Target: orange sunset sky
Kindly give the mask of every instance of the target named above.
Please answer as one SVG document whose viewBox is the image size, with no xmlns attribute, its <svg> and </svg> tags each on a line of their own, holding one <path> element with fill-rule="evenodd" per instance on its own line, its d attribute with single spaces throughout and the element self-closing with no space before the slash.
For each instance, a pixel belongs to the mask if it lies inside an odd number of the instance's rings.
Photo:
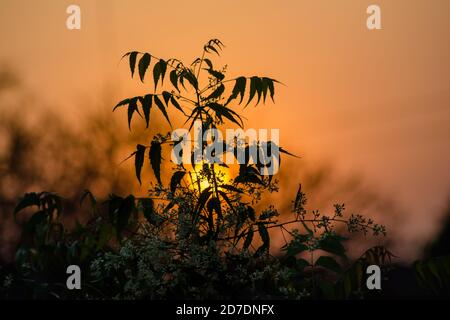
<svg viewBox="0 0 450 320">
<path fill-rule="evenodd" d="M 450 195 L 450 0 L 401 0 L 377 1 L 355 0 L 295 0 L 287 1 L 246 0 L 192 1 L 119 0 L 26 0 L 0 0 L 0 63 L 9 65 L 21 73 L 26 86 L 42 99 L 64 112 L 75 121 L 81 121 L 82 100 L 97 101 L 108 92 L 112 92 L 114 101 L 145 92 L 146 87 L 131 79 L 126 63 L 119 64 L 120 57 L 129 50 L 147 51 L 162 57 L 177 57 L 190 61 L 200 54 L 199 49 L 210 38 L 220 38 L 227 47 L 216 63 L 229 65 L 228 75 L 266 75 L 282 81 L 287 87 L 278 87 L 275 104 L 246 109 L 247 126 L 257 128 L 280 128 L 282 146 L 302 156 L 302 160 L 311 163 L 331 162 L 342 175 L 358 174 L 382 194 L 392 198 L 404 214 L 397 222 L 397 236 L 405 245 L 405 255 L 415 256 L 414 244 L 422 243 L 429 233 L 438 227 Z M 366 28 L 367 6 L 378 3 L 382 11 L 382 30 L 371 31 Z M 68 30 L 65 25 L 67 16 L 66 9 L 72 3 L 81 7 L 81 30 Z M 125 114 L 112 114 L 110 108 L 104 111 L 106 116 L 123 118 Z M 286 177 L 297 184 L 295 171 Z"/>
</svg>

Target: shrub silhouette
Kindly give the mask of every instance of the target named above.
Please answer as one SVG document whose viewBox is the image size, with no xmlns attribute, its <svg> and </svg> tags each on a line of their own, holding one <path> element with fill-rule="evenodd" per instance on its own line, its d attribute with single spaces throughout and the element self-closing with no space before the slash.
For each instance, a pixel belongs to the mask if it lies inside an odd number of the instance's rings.
<svg viewBox="0 0 450 320">
<path fill-rule="evenodd" d="M 50 192 L 28 193 L 22 198 L 14 211 L 15 217 L 30 207 L 37 208 L 23 227 L 23 240 L 16 254 L 16 263 L 20 271 L 7 294 L 15 294 L 64 298 L 216 298 L 344 298 L 355 297 L 364 292 L 363 271 L 368 264 L 389 264 L 392 254 L 383 247 L 371 248 L 355 262 L 348 261 L 344 244 L 348 239 L 335 228 L 336 224 L 345 224 L 349 232 L 385 234 L 385 228 L 356 213 L 346 217 L 344 204 L 336 204 L 332 215 L 306 209 L 306 197 L 300 186 L 292 205 L 291 220 L 278 222 L 279 213 L 273 204 L 260 211 L 254 207 L 267 192 L 277 192 L 277 180 L 262 169 L 267 165 L 259 158 L 250 161 L 249 156 L 235 168 L 236 175 L 231 177 L 232 168 L 223 163 L 193 162 L 173 165 L 170 182 L 165 184 L 162 178 L 163 149 L 176 146 L 183 140 L 172 140 L 169 133 L 154 133 L 152 137 L 145 137 L 150 144 L 139 144 L 130 156 L 134 161 L 136 177 L 141 184 L 144 163 L 149 163 L 155 177 L 146 197 L 112 195 L 101 203 L 90 191 L 86 191 L 80 202 L 89 201 L 92 218 L 87 224 L 78 224 L 74 230 L 66 230 L 60 219 L 62 212 L 62 197 Z M 212 39 L 204 46 L 201 56 L 188 65 L 175 58 L 165 60 L 152 54 L 133 51 L 126 54 L 132 77 L 138 76 L 141 82 L 152 79 L 154 92 L 122 100 L 113 109 L 126 109 L 128 125 L 131 131 L 133 116 L 139 115 L 151 131 L 154 120 L 151 110 L 156 109 L 171 127 L 170 107 L 174 108 L 185 121 L 188 131 L 193 130 L 195 121 L 200 121 L 203 130 L 216 129 L 229 123 L 244 128 L 243 118 L 234 108 L 265 102 L 269 96 L 273 102 L 278 81 L 269 77 L 243 76 L 227 79 L 225 68 L 217 69 L 212 60 L 224 47 L 218 39 Z M 82 292 L 70 292 L 64 288 L 65 268 L 70 264 L 79 264 L 85 272 Z M 279 231 L 285 240 L 281 255 L 271 255 L 271 234 Z M 265 143 L 287 156 L 295 156 L 274 143 L 274 141 L 255 143 L 259 151 Z M 231 144 L 224 147 L 236 155 L 238 146 Z M 204 141 L 199 147 L 202 153 L 208 146 Z M 246 154 L 252 146 L 244 141 Z"/>
</svg>

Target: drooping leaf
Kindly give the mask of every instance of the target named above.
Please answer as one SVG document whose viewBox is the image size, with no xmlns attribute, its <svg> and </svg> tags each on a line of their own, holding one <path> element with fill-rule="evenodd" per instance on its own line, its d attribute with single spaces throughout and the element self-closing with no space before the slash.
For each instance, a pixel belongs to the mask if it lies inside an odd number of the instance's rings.
<svg viewBox="0 0 450 320">
<path fill-rule="evenodd" d="M 135 168 L 136 176 L 140 184 L 141 184 L 141 173 L 142 167 L 144 162 L 145 154 L 146 147 L 142 145 L 138 144 L 137 147 L 135 154 Z"/>
<path fill-rule="evenodd" d="M 182 180 L 184 176 L 187 173 L 184 171 L 177 171 L 172 175 L 170 185 L 171 192 L 175 192 L 176 189 Z"/>
<path fill-rule="evenodd" d="M 162 94 L 164 101 L 166 105 L 167 107 L 168 105 L 168 104 L 172 95 L 171 93 L 167 91 L 163 91 Z"/>
<path fill-rule="evenodd" d="M 184 70 L 182 74 L 182 78 L 180 80 L 185 78 L 186 79 L 187 79 L 190 84 L 191 84 L 193 88 L 197 90 L 198 88 L 198 81 L 196 77 L 192 72 L 193 71 L 188 70 Z"/>
<path fill-rule="evenodd" d="M 250 78 L 250 89 L 249 98 L 247 103 L 246 106 L 248 106 L 253 99 L 256 93 L 258 94 L 258 100 L 256 104 L 256 106 L 259 102 L 261 95 L 262 86 L 260 77 L 254 76 Z"/>
<path fill-rule="evenodd" d="M 167 63 L 162 59 L 160 59 L 155 65 L 153 70 L 153 74 L 155 89 L 156 90 L 160 77 L 161 79 L 161 83 L 163 83 L 167 67 Z"/>
<path fill-rule="evenodd" d="M 274 92 L 275 94 L 274 85 L 274 81 L 273 79 L 269 79 L 272 80 L 267 83 L 270 93 L 270 96 L 273 102 L 274 102 Z"/>
<path fill-rule="evenodd" d="M 271 79 L 266 77 L 262 77 L 261 80 L 262 91 L 263 97 L 263 103 L 265 103 L 268 90 L 269 86 L 269 84 L 272 80 Z"/>
<path fill-rule="evenodd" d="M 138 53 L 137 51 L 134 51 L 130 53 L 129 58 L 129 64 L 131 73 L 131 77 L 133 78 L 135 70 L 136 61 Z"/>
<path fill-rule="evenodd" d="M 113 109 L 114 112 L 118 107 L 125 105 L 128 105 L 130 101 L 130 99 L 128 98 L 126 99 L 125 99 L 119 102 Z"/>
<path fill-rule="evenodd" d="M 161 143 L 155 140 L 151 142 L 151 144 L 149 152 L 149 156 L 151 165 L 156 178 L 159 184 L 162 184 L 161 180 L 160 171 L 161 164 L 162 158 L 162 152 Z"/>
<path fill-rule="evenodd" d="M 131 125 L 132 117 L 134 113 L 135 112 L 139 112 L 138 109 L 137 105 L 137 101 L 138 97 L 133 97 L 135 98 L 130 99 L 128 109 L 128 124 L 130 131 L 131 129 Z"/>
<path fill-rule="evenodd" d="M 220 97 L 223 93 L 225 89 L 225 86 L 222 84 L 221 84 L 205 99 L 207 100 L 216 99 Z"/>
<path fill-rule="evenodd" d="M 179 110 L 184 114 L 185 114 L 183 110 L 174 96 L 172 94 L 171 99 L 172 100 L 170 100 L 172 104 L 175 108 Z"/>
<path fill-rule="evenodd" d="M 254 232 L 252 227 L 250 227 L 250 230 L 248 232 L 243 245 L 243 249 L 248 249 L 251 244 L 253 240 Z"/>
<path fill-rule="evenodd" d="M 138 69 L 139 67 L 139 73 L 140 79 L 143 83 L 145 75 L 145 74 L 150 64 L 151 60 L 151 56 L 149 53 L 145 53 L 140 59 Z"/>
<path fill-rule="evenodd" d="M 150 113 L 152 105 L 153 95 L 151 94 L 147 94 L 140 99 L 146 123 L 146 128 L 150 127 L 149 126 L 150 118 Z"/>
<path fill-rule="evenodd" d="M 243 127 L 243 122 L 240 116 L 234 111 L 220 104 L 213 102 L 207 104 L 207 107 L 211 108 L 219 119 L 222 119 L 222 116 L 226 118 L 241 127 Z"/>
<path fill-rule="evenodd" d="M 226 104 L 227 104 L 238 97 L 239 94 L 240 98 L 239 104 L 242 103 L 243 98 L 245 93 L 246 82 L 246 78 L 244 77 L 240 77 L 236 79 L 234 89 L 233 87 L 232 93 L 228 100 Z"/>
<path fill-rule="evenodd" d="M 178 77 L 177 70 L 172 70 L 169 75 L 170 80 L 172 84 L 178 92 L 180 91 L 178 87 Z"/>
<path fill-rule="evenodd" d="M 166 108 L 163 103 L 156 94 L 155 96 L 154 94 L 154 101 L 156 105 L 160 110 L 168 122 L 171 127 L 171 121 L 170 123 L 169 117 L 167 113 Z"/>
</svg>

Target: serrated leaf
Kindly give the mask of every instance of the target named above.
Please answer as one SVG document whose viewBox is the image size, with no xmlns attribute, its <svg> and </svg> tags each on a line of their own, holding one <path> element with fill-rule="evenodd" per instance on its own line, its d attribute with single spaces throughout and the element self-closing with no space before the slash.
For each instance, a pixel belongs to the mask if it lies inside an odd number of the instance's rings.
<svg viewBox="0 0 450 320">
<path fill-rule="evenodd" d="M 157 141 L 152 141 L 149 152 L 149 157 L 152 168 L 156 178 L 159 184 L 162 184 L 161 180 L 160 171 L 161 164 L 162 158 L 162 152 L 161 143 Z"/>
<path fill-rule="evenodd" d="M 149 126 L 150 118 L 150 111 L 151 111 L 153 95 L 152 94 L 148 94 L 146 95 L 140 99 L 146 123 L 146 128 L 150 127 Z"/>
<path fill-rule="evenodd" d="M 131 125 L 132 117 L 134 113 L 134 112 L 138 111 L 137 106 L 137 97 L 130 99 L 128 107 L 128 124 L 130 131 L 131 129 Z"/>
<path fill-rule="evenodd" d="M 137 51 L 134 51 L 129 54 L 129 64 L 131 73 L 131 77 L 133 78 L 135 70 L 136 61 L 138 53 Z"/>
<path fill-rule="evenodd" d="M 156 90 L 160 77 L 161 79 L 161 83 L 163 83 L 167 67 L 167 63 L 162 59 L 160 59 L 155 65 L 153 70 L 153 74 L 155 89 Z"/>
<path fill-rule="evenodd" d="M 222 119 L 222 115 L 223 116 L 234 123 L 241 127 L 243 126 L 243 122 L 241 118 L 237 113 L 230 109 L 224 106 L 213 102 L 206 105 L 210 108 L 216 113 L 216 116 L 220 119 Z M 234 117 L 236 116 L 239 120 L 239 121 Z"/>
<path fill-rule="evenodd" d="M 149 53 L 145 53 L 140 59 L 138 69 L 139 67 L 139 73 L 140 79 L 143 83 L 145 75 L 145 74 L 150 64 L 151 59 L 151 55 Z"/>
<path fill-rule="evenodd" d="M 225 89 L 225 88 L 223 84 L 221 84 L 205 99 L 207 100 L 216 99 L 220 97 L 223 93 Z"/>
<path fill-rule="evenodd" d="M 248 106 L 253 99 L 256 93 L 258 93 L 258 102 L 255 104 L 258 104 L 260 97 L 261 93 L 260 91 L 261 85 L 260 81 L 261 82 L 260 78 L 256 76 L 254 76 L 250 78 L 250 89 L 249 98 L 247 103 L 246 106 Z"/>
<path fill-rule="evenodd" d="M 163 103 L 156 94 L 155 96 L 154 94 L 154 101 L 156 105 L 160 110 L 168 122 L 171 127 L 171 123 L 165 107 Z"/>
<path fill-rule="evenodd" d="M 236 79 L 234 89 L 233 87 L 232 93 L 227 102 L 227 104 L 234 99 L 238 97 L 239 94 L 240 98 L 239 104 L 241 104 L 245 93 L 246 82 L 246 78 L 244 77 L 240 77 Z"/>
<path fill-rule="evenodd" d="M 141 173 L 142 167 L 144 162 L 145 154 L 146 147 L 142 145 L 138 144 L 137 147 L 135 154 L 135 168 L 136 176 L 140 184 L 141 184 Z"/>
</svg>

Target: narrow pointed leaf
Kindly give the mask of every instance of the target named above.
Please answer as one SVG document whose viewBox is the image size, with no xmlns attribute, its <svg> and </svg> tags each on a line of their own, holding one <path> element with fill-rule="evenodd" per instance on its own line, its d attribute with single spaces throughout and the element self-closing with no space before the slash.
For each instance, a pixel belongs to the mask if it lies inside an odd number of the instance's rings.
<svg viewBox="0 0 450 320">
<path fill-rule="evenodd" d="M 141 58 L 139 62 L 139 75 L 142 82 L 144 81 L 145 74 L 150 64 L 151 59 L 151 55 L 147 53 L 145 53 Z"/>
<path fill-rule="evenodd" d="M 146 147 L 142 145 L 138 144 L 137 147 L 137 149 L 135 153 L 135 168 L 136 176 L 140 184 L 141 184 L 141 173 L 142 167 L 144 162 L 145 154 Z"/>
<path fill-rule="evenodd" d="M 151 165 L 156 178 L 159 184 L 162 184 L 161 180 L 160 171 L 161 164 L 162 158 L 162 152 L 161 143 L 157 141 L 152 141 L 149 152 L 149 156 Z"/>
<path fill-rule="evenodd" d="M 160 110 L 161 111 L 168 122 L 171 127 L 171 123 L 165 107 L 163 103 L 159 98 L 159 97 L 155 95 L 154 97 L 154 101 L 156 105 Z"/>
<path fill-rule="evenodd" d="M 141 97 L 141 103 L 145 119 L 146 123 L 146 128 L 150 127 L 149 126 L 150 118 L 150 111 L 151 111 L 153 95 L 152 94 L 148 94 L 143 97 Z"/>
<path fill-rule="evenodd" d="M 170 73 L 169 77 L 172 84 L 178 92 L 180 91 L 178 87 L 178 77 L 177 72 L 176 70 L 172 70 Z"/>
<path fill-rule="evenodd" d="M 129 64 L 132 78 L 133 78 L 135 69 L 136 61 L 138 53 L 139 52 L 134 51 L 130 53 L 129 58 Z"/>
</svg>

